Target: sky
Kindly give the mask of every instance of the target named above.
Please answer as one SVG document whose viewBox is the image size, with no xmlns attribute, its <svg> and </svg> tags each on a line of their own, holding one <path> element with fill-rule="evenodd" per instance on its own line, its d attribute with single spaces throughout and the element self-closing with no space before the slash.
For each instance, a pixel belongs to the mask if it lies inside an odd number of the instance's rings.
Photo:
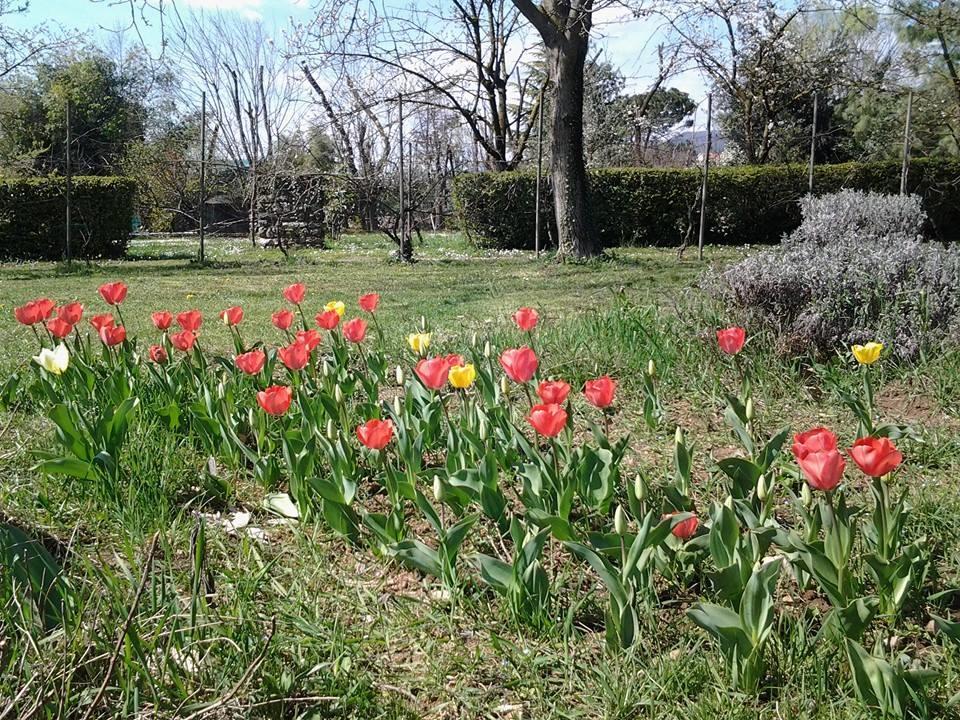
<svg viewBox="0 0 960 720">
<path fill-rule="evenodd" d="M 633 19 L 622 9 L 612 7 L 599 12 L 595 20 L 595 39 L 592 44 L 594 51 L 602 49 L 605 58 L 621 70 L 626 79 L 628 91 L 643 91 L 650 83 L 657 70 L 656 46 L 666 35 L 654 19 Z M 79 29 L 84 36 L 96 39 L 98 35 L 106 39 L 110 32 L 131 25 L 130 6 L 123 0 L 30 0 L 29 12 L 13 18 L 13 24 L 29 28 L 43 22 L 58 24 L 67 29 Z M 292 21 L 305 21 L 312 17 L 311 0 L 175 0 L 180 9 L 233 12 L 250 19 L 259 19 L 280 32 Z M 701 106 L 705 106 L 706 84 L 698 72 L 688 71 L 670 79 L 667 84 L 688 92 Z M 157 21 L 147 26 L 140 20 L 139 29 L 147 45 L 159 48 L 162 35 Z M 697 116 L 695 126 L 700 127 L 704 121 Z"/>
</svg>

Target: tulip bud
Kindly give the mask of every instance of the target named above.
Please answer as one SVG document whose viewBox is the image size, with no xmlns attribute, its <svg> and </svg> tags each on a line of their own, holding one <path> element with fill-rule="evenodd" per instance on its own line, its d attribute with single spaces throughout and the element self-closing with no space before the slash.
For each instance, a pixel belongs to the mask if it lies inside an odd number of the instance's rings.
<svg viewBox="0 0 960 720">
<path fill-rule="evenodd" d="M 395 416 L 399 418 L 402 414 L 402 407 L 401 400 L 400 396 L 395 396 L 393 402 L 393 408 Z"/>
<path fill-rule="evenodd" d="M 397 364 L 395 371 L 395 376 L 396 382 L 398 386 L 402 386 L 404 383 L 404 372 L 401 366 Z"/>
<path fill-rule="evenodd" d="M 485 417 L 481 415 L 479 418 L 478 425 L 479 425 L 478 430 L 479 437 L 482 442 L 486 442 L 488 435 L 488 427 L 487 422 Z"/>
<path fill-rule="evenodd" d="M 677 426 L 675 434 L 675 443 L 678 445 L 683 444 L 684 440 L 684 435 L 681 427 Z"/>
<path fill-rule="evenodd" d="M 808 485 L 804 482 L 801 493 L 801 500 L 803 505 L 808 508 L 810 507 L 813 501 L 812 493 Z"/>
<path fill-rule="evenodd" d="M 614 527 L 616 534 L 623 536 L 625 534 L 627 527 L 627 523 L 622 506 L 618 505 L 615 511 L 614 518 Z"/>
<path fill-rule="evenodd" d="M 500 386 L 501 394 L 505 397 L 509 397 L 509 385 L 506 377 L 502 376 L 500 380 Z"/>
<path fill-rule="evenodd" d="M 765 502 L 768 494 L 768 484 L 765 475 L 761 474 L 756 485 L 756 491 L 757 497 L 761 502 Z"/>
<path fill-rule="evenodd" d="M 444 498 L 444 487 L 442 482 L 440 476 L 435 474 L 433 478 L 433 493 L 435 498 L 438 502 L 442 502 Z"/>
<path fill-rule="evenodd" d="M 647 495 L 647 485 L 642 475 L 637 474 L 634 484 L 634 493 L 637 500 L 643 502 Z"/>
<path fill-rule="evenodd" d="M 426 323 L 425 316 L 421 314 L 420 322 L 420 326 L 422 331 L 426 332 Z"/>
<path fill-rule="evenodd" d="M 654 360 L 650 359 L 648 362 L 647 371 L 648 376 L 653 377 L 656 375 L 656 368 Z"/>
<path fill-rule="evenodd" d="M 326 426 L 326 435 L 329 440 L 333 440 L 335 436 L 335 427 L 332 419 L 328 419 Z"/>
<path fill-rule="evenodd" d="M 342 404 L 344 399 L 343 393 L 339 384 L 336 384 L 334 390 L 334 397 L 337 404 Z"/>
<path fill-rule="evenodd" d="M 746 418 L 748 422 L 753 420 L 754 416 L 754 407 L 752 398 L 748 398 L 746 404 L 745 412 Z"/>
<path fill-rule="evenodd" d="M 483 354 L 485 358 L 489 359 L 492 355 L 492 351 L 491 346 L 489 341 L 485 341 L 483 349 Z"/>
<path fill-rule="evenodd" d="M 471 347 L 476 347 L 478 340 L 478 336 L 476 332 L 475 331 L 472 335 L 471 340 Z"/>
</svg>

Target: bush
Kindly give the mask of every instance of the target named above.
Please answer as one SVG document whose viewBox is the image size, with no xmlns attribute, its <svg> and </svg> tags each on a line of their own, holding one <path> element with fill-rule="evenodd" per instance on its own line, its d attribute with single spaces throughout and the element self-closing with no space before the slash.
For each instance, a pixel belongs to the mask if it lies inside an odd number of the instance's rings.
<svg viewBox="0 0 960 720">
<path fill-rule="evenodd" d="M 701 173 L 696 169 L 625 168 L 590 170 L 590 209 L 604 247 L 623 245 L 675 246 L 681 243 L 690 224 L 695 229 L 699 217 L 698 194 Z M 806 165 L 778 166 L 724 167 L 711 170 L 708 203 L 708 243 L 725 244 L 774 243 L 801 224 L 800 199 L 806 194 L 808 183 Z M 455 178 L 454 197 L 462 228 L 481 247 L 530 249 L 533 245 L 535 175 L 525 172 L 465 174 Z M 919 159 L 910 167 L 909 190 L 921 197 L 929 220 L 929 232 L 942 239 L 956 239 L 960 224 L 960 162 Z M 819 165 L 814 172 L 816 193 L 831 193 L 846 188 L 892 193 L 899 189 L 899 163 Z M 553 222 L 549 189 L 543 189 L 543 222 L 548 230 Z"/>
<path fill-rule="evenodd" d="M 11 259 L 60 259 L 64 256 L 66 200 L 64 179 L 57 177 L 20 179 L 0 179 L 0 257 Z M 103 257 L 121 257 L 125 253 L 131 229 L 135 183 L 126 177 L 73 177 L 72 201 L 71 250 L 74 257 L 90 258 Z"/>
<path fill-rule="evenodd" d="M 960 340 L 960 248 L 926 241 L 917 233 L 926 220 L 917 199 L 848 191 L 802 203 L 803 223 L 779 248 L 759 252 L 706 279 L 708 290 L 741 312 L 775 328 L 781 338 L 783 351 L 792 354 L 825 355 L 855 343 L 878 340 L 888 345 L 896 356 L 909 361 L 922 351 L 944 342 Z"/>
</svg>

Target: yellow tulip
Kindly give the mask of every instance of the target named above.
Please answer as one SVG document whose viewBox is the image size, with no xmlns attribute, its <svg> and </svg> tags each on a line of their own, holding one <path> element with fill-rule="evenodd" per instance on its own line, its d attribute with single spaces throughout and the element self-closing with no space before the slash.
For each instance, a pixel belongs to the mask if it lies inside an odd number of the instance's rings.
<svg viewBox="0 0 960 720">
<path fill-rule="evenodd" d="M 851 349 L 854 356 L 859 363 L 863 365 L 869 365 L 875 363 L 879 358 L 884 346 L 882 343 L 874 342 L 869 342 L 864 345 L 853 345 Z"/>
<path fill-rule="evenodd" d="M 450 368 L 448 378 L 452 386 L 459 389 L 464 389 L 469 387 L 475 382 L 476 376 L 476 371 L 473 364 L 469 363 L 465 365 L 455 365 Z"/>
<path fill-rule="evenodd" d="M 424 354 L 430 345 L 431 339 L 431 333 L 414 333 L 409 335 L 407 339 L 410 347 L 416 354 Z"/>
<path fill-rule="evenodd" d="M 338 316 L 342 317 L 345 312 L 345 304 L 341 301 L 330 301 L 325 305 L 324 309 L 327 311 L 333 311 L 337 312 Z"/>
<path fill-rule="evenodd" d="M 67 368 L 69 364 L 69 353 L 67 348 L 62 342 L 53 350 L 44 347 L 38 356 L 33 357 L 34 361 L 50 373 L 57 375 L 61 375 Z"/>
</svg>

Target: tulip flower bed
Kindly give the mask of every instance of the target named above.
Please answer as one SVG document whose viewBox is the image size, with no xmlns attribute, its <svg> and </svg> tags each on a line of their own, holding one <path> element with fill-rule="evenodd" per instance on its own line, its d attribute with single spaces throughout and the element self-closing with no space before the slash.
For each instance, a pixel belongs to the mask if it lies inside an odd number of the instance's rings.
<svg viewBox="0 0 960 720">
<path fill-rule="evenodd" d="M 939 716 L 956 702 L 960 621 L 949 565 L 958 548 L 930 535 L 939 525 L 918 521 L 908 482 L 937 465 L 923 445 L 923 429 L 887 416 L 878 380 L 888 353 L 878 342 L 859 346 L 819 376 L 843 404 L 826 427 L 805 417 L 796 422 L 766 391 L 764 335 L 750 336 L 741 326 L 703 326 L 678 343 L 700 347 L 698 372 L 711 368 L 722 428 L 700 422 L 652 353 L 637 372 L 621 375 L 616 362 L 584 375 L 548 336 L 552 320 L 525 306 L 510 315 L 510 332 L 475 336 L 454 347 L 423 317 L 404 329 L 402 346 L 381 319 L 390 294 L 328 299 L 300 281 L 285 287 L 269 317 L 231 305 L 212 317 L 194 309 L 154 308 L 148 334 L 127 332 L 128 299 L 145 289 L 117 281 L 100 285 L 98 298 L 32 299 L 13 310 L 29 366 L 0 385 L 0 400 L 47 418 L 29 447 L 36 476 L 159 537 L 120 556 L 70 561 L 35 547 L 49 571 L 15 581 L 0 626 L 52 644 L 71 664 L 48 663 L 46 679 L 25 669 L 36 660 L 26 642 L 0 654 L 5 692 L 47 684 L 68 676 L 78 716 L 201 715 L 233 709 L 278 718 L 306 711 L 358 717 L 528 717 L 576 706 L 577 716 L 606 717 L 709 712 L 751 717 L 790 707 L 783 717 Z M 103 615 L 117 618 L 100 656 L 86 658 L 74 644 Z M 132 512 L 154 497 L 159 513 L 191 528 L 187 545 L 175 545 L 153 519 Z M 623 304 L 605 320 L 654 334 L 660 319 Z M 419 683 L 440 667 L 434 653 L 445 657 L 442 674 L 457 689 L 445 706 Z M 407 613 L 437 612 L 430 632 L 377 630 Z M 190 489 L 168 487 L 155 470 L 197 460 Z M 344 584 L 343 571 L 376 575 L 376 592 Z M 235 508 L 252 509 L 269 533 L 250 534 Z M 206 342 L 215 322 L 228 329 L 232 350 Z M 391 611 L 383 609 L 383 592 L 416 600 Z M 555 663 L 583 676 L 561 678 L 546 665 Z M 47 715 L 57 712 L 55 696 L 36 701 Z M 717 452 L 699 451 L 709 434 Z M 478 648 L 480 626 L 491 649 Z M 285 609 L 262 614 L 262 603 Z"/>
</svg>

